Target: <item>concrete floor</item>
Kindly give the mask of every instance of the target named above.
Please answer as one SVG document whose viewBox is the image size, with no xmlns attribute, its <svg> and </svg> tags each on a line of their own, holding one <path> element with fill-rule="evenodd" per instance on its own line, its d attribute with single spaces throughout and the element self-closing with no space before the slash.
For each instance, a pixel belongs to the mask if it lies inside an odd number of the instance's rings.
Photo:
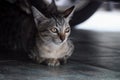
<svg viewBox="0 0 120 80">
<path fill-rule="evenodd" d="M 0 80 L 119 80 L 120 76 L 120 73 L 118 72 L 113 71 L 108 69 L 103 68 L 90 65 L 80 63 L 71 61 L 66 65 L 64 65 L 57 67 L 50 67 L 46 66 L 33 63 L 24 62 L 16 61 L 3 61 L 5 62 L 1 62 L 0 67 Z"/>
<path fill-rule="evenodd" d="M 70 59 L 69 58 L 68 64 L 59 66 L 60 67 L 50 67 L 32 62 L 28 60 L 17 60 L 10 58 L 10 56 L 4 58 L 0 57 L 0 80 L 120 80 L 120 35 L 119 37 L 120 33 L 119 32 L 115 33 L 105 33 L 97 32 L 82 30 L 73 30 L 71 37 L 75 45 L 75 49 L 74 53 Z"/>
</svg>

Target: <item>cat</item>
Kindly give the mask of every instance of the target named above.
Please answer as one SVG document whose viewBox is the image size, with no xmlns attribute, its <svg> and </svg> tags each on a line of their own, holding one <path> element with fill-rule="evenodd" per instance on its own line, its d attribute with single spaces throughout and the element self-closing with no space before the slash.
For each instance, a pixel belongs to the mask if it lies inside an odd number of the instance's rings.
<svg viewBox="0 0 120 80">
<path fill-rule="evenodd" d="M 53 9 L 57 9 L 55 4 L 54 0 L 53 0 L 50 6 L 49 5 L 49 10 L 46 11 L 49 11 L 50 13 L 49 13 L 51 17 L 49 18 L 48 18 L 41 13 L 40 13 L 39 9 L 38 11 L 35 7 L 32 7 L 34 18 L 35 16 L 35 21 L 37 26 L 38 32 L 38 34 L 36 38 L 36 45 L 32 51 L 31 50 L 32 54 L 30 56 L 31 58 L 39 63 L 43 63 L 43 62 L 47 64 L 49 66 L 58 66 L 58 65 L 66 63 L 68 58 L 72 55 L 74 48 L 73 44 L 72 43 L 68 38 L 71 32 L 70 25 L 69 26 L 69 21 L 74 9 L 74 6 L 66 10 L 61 14 L 56 11 L 58 10 L 52 10 Z M 53 7 L 50 7 L 51 6 Z M 50 11 L 53 11 L 51 12 Z"/>
<path fill-rule="evenodd" d="M 49 66 L 57 66 L 63 63 L 66 63 L 68 58 L 72 55 L 74 48 L 74 47 L 71 41 L 68 39 L 71 32 L 71 30 L 69 24 L 70 17 L 71 17 L 74 11 L 74 6 L 62 12 L 57 11 L 57 8 L 55 4 L 54 0 L 52 2 L 48 7 L 46 16 L 42 13 L 34 6 L 29 3 L 28 0 L 14 0 L 14 2 L 9 2 L 9 0 L 4 0 L 0 2 L 0 20 L 0 46 L 9 48 L 13 50 L 20 51 L 25 51 L 30 58 L 38 63 L 44 63 L 48 65 Z"/>
</svg>

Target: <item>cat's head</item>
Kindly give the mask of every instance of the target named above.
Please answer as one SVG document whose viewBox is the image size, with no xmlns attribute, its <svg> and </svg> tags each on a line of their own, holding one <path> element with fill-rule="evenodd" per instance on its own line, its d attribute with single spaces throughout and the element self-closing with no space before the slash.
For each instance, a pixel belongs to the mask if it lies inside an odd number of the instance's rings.
<svg viewBox="0 0 120 80">
<path fill-rule="evenodd" d="M 68 36 L 70 35 L 71 29 L 69 23 L 69 21 L 74 9 L 74 6 L 68 9 L 63 12 L 59 13 L 60 14 L 50 15 L 52 16 L 48 18 L 37 9 L 33 6 L 32 5 L 32 9 L 35 22 L 36 26 L 38 30 L 38 33 L 42 39 L 42 40 L 47 41 L 52 41 L 54 43 L 58 44 L 63 42 L 67 40 Z"/>
</svg>

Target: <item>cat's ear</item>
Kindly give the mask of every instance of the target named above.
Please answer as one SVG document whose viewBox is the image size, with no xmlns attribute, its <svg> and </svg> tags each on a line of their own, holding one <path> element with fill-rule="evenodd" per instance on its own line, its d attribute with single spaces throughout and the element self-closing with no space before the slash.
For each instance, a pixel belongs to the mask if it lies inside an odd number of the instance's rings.
<svg viewBox="0 0 120 80">
<path fill-rule="evenodd" d="M 32 5 L 32 9 L 31 7 L 33 14 L 33 16 L 36 24 L 38 24 L 38 23 L 48 19 L 48 18 L 43 15 L 38 9 L 33 6 Z"/>
<path fill-rule="evenodd" d="M 63 17 L 64 17 L 69 21 L 72 16 L 75 9 L 75 6 L 73 6 L 63 12 Z"/>
</svg>

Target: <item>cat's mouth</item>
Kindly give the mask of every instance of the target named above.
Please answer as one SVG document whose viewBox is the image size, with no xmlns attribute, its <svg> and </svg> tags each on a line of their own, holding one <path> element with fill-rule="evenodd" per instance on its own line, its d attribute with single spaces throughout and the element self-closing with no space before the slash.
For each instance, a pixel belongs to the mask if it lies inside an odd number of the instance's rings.
<svg viewBox="0 0 120 80">
<path fill-rule="evenodd" d="M 54 42 L 57 44 L 62 44 L 65 40 L 66 39 L 63 40 L 59 39 Z"/>
</svg>

